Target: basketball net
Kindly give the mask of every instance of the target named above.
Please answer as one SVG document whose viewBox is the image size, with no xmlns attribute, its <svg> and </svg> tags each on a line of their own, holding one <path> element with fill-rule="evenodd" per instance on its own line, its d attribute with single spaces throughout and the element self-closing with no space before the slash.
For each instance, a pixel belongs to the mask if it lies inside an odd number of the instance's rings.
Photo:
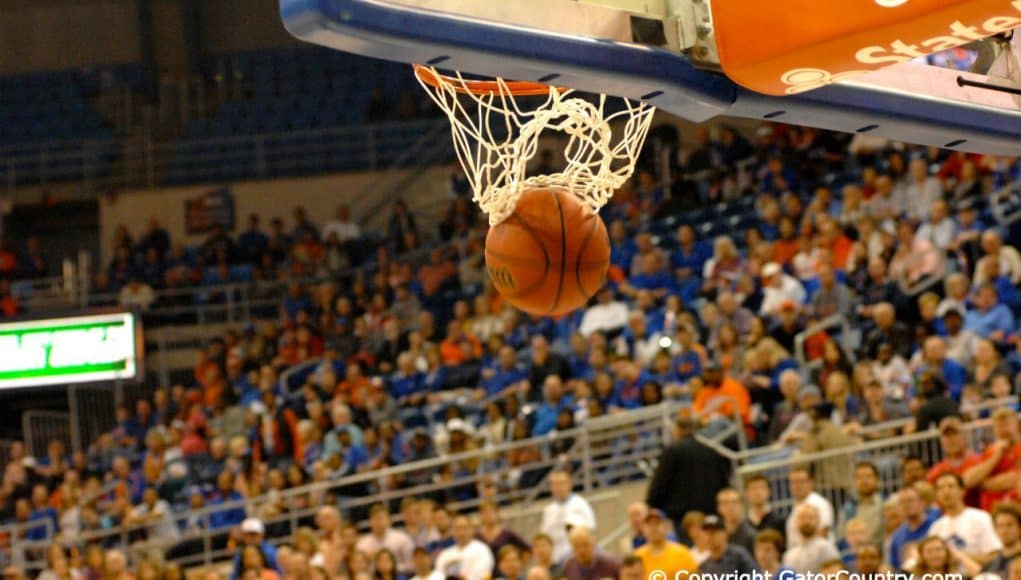
<svg viewBox="0 0 1021 580">
<path fill-rule="evenodd" d="M 623 99 L 623 110 L 608 112 L 606 95 L 600 95 L 595 103 L 571 94 L 575 91 L 536 83 L 508 81 L 499 78 L 494 81 L 467 80 L 459 72 L 452 77 L 439 74 L 435 68 L 418 65 L 414 68 L 420 83 L 450 120 L 455 151 L 474 193 L 473 199 L 488 216 L 490 225 L 494 226 L 511 215 L 521 194 L 533 188 L 556 187 L 565 188 L 596 213 L 631 176 L 655 113 L 655 106 Z M 544 131 L 559 132 L 569 137 L 564 152 L 567 163 L 563 171 L 545 175 L 527 176 L 527 166 L 538 150 L 540 138 Z M 614 124 L 620 129 L 615 137 Z"/>
</svg>

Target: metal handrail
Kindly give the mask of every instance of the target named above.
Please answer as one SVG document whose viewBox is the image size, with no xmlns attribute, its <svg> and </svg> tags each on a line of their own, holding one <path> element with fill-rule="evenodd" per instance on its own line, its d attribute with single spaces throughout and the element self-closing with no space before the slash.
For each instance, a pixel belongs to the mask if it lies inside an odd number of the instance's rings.
<svg viewBox="0 0 1021 580">
<path fill-rule="evenodd" d="M 843 350 L 847 356 L 851 356 L 852 349 L 850 348 L 849 339 L 851 327 L 847 318 L 840 314 L 834 314 L 810 325 L 800 332 L 795 335 L 795 358 L 798 364 L 801 369 L 806 369 L 811 365 L 805 356 L 804 345 L 807 339 L 821 331 L 837 326 L 841 327 L 841 339 Z"/>
</svg>

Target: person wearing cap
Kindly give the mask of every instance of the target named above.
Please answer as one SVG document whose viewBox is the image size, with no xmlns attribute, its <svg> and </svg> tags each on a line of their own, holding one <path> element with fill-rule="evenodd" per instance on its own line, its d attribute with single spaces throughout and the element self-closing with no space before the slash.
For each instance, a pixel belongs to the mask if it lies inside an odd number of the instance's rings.
<svg viewBox="0 0 1021 580">
<path fill-rule="evenodd" d="M 553 561 L 561 565 L 569 556 L 571 551 L 567 533 L 568 522 L 579 524 L 591 529 L 596 529 L 596 520 L 594 511 L 586 499 L 577 494 L 573 493 L 571 477 L 569 473 L 557 470 L 550 474 L 548 478 L 552 499 L 550 503 L 544 508 L 540 527 L 540 531 L 551 537 L 553 544 Z"/>
<path fill-rule="evenodd" d="M 484 580 L 490 578 L 495 564 L 493 554 L 485 543 L 475 538 L 475 530 L 467 516 L 458 516 L 453 519 L 451 528 L 455 544 L 440 552 L 436 559 L 435 570 L 447 577 L 457 577 L 463 580 Z"/>
<path fill-rule="evenodd" d="M 970 450 L 963 428 L 961 418 L 957 416 L 948 416 L 941 420 L 938 427 L 940 438 L 940 443 L 943 459 L 931 467 L 927 473 L 926 479 L 931 485 L 935 485 L 936 481 L 940 475 L 949 472 L 956 473 L 963 478 L 965 473 L 982 461 L 981 456 Z M 979 486 L 972 485 L 966 489 L 965 504 L 971 507 L 979 507 Z"/>
<path fill-rule="evenodd" d="M 659 509 L 648 509 L 644 524 L 644 532 L 647 539 L 646 543 L 633 553 L 642 560 L 643 569 L 647 571 L 659 570 L 665 572 L 667 578 L 674 578 L 680 571 L 695 572 L 698 568 L 698 564 L 688 548 L 681 544 L 668 538 L 672 530 L 672 525 L 666 513 Z"/>
<path fill-rule="evenodd" d="M 728 534 L 723 520 L 715 514 L 709 514 L 703 520 L 702 528 L 708 534 L 710 554 L 699 566 L 697 571 L 701 574 L 751 574 L 757 568 L 757 564 L 745 548 L 737 545 L 730 544 Z"/>
<path fill-rule="evenodd" d="M 771 262 L 764 265 L 761 272 L 763 297 L 760 307 L 760 314 L 768 316 L 778 316 L 782 304 L 789 301 L 796 305 L 803 304 L 806 297 L 805 289 L 799 281 L 793 277 L 784 273 L 781 266 L 775 262 Z"/>
<path fill-rule="evenodd" d="M 245 546 L 256 546 L 262 553 L 265 560 L 265 566 L 275 571 L 282 576 L 283 571 L 279 563 L 277 548 L 270 542 L 264 539 L 265 529 L 263 522 L 257 518 L 247 518 L 240 524 L 240 543 L 234 555 L 230 580 L 239 580 L 243 569 L 242 554 Z"/>
<path fill-rule="evenodd" d="M 976 488 L 980 490 L 978 508 L 989 511 L 996 502 L 1002 499 L 1015 487 L 1019 474 L 1017 465 L 1021 459 L 1021 437 L 1016 413 L 1010 408 L 1000 407 L 993 414 L 993 427 L 994 441 L 988 445 L 981 455 L 978 462 L 964 471 L 962 478 L 965 488 Z"/>
<path fill-rule="evenodd" d="M 964 483 L 961 477 L 953 472 L 943 473 L 937 480 L 936 489 L 939 503 L 943 510 L 943 515 L 933 523 L 929 530 L 930 535 L 937 536 L 950 543 L 961 552 L 981 564 L 990 561 L 1003 546 L 996 534 L 990 514 L 985 510 L 967 507 L 964 503 Z"/>
<path fill-rule="evenodd" d="M 840 560 L 840 554 L 836 547 L 820 527 L 820 511 L 816 506 L 804 503 L 796 507 L 791 517 L 796 521 L 795 535 L 788 537 L 789 546 L 783 557 L 783 565 L 790 568 L 799 573 L 805 573 L 818 570 L 823 562 L 835 559 Z"/>
</svg>

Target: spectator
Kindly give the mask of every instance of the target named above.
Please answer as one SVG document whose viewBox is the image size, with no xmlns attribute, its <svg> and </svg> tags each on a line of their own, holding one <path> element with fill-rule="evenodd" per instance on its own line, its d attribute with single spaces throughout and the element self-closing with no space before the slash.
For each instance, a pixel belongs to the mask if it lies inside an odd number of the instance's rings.
<svg viewBox="0 0 1021 580">
<path fill-rule="evenodd" d="M 521 551 L 530 551 L 528 543 L 501 521 L 499 508 L 495 503 L 485 502 L 479 506 L 480 525 L 478 531 L 478 538 L 485 543 L 493 554 L 500 554 L 503 548 L 511 545 Z"/>
<path fill-rule="evenodd" d="M 468 518 L 463 516 L 458 516 L 453 519 L 452 530 L 455 544 L 443 550 L 437 557 L 435 569 L 446 577 L 454 576 L 468 580 L 482 580 L 490 577 L 495 564 L 493 556 L 486 544 L 474 538 L 475 532 Z"/>
<path fill-rule="evenodd" d="M 770 505 L 770 488 L 768 479 L 763 474 L 755 474 L 744 480 L 745 498 L 748 504 L 746 521 L 757 533 L 769 529 L 773 529 L 782 535 L 785 531 L 785 519 L 774 509 Z"/>
<path fill-rule="evenodd" d="M 833 559 L 839 559 L 839 553 L 832 541 L 828 539 L 828 533 L 825 528 L 820 528 L 820 510 L 812 504 L 801 504 L 796 507 L 791 517 L 796 523 L 795 535 L 788 536 L 789 547 L 783 557 L 783 565 L 792 569 L 796 572 L 802 574 L 820 569 L 823 563 Z"/>
<path fill-rule="evenodd" d="M 705 369 L 702 378 L 702 387 L 694 398 L 694 411 L 698 413 L 711 412 L 714 416 L 727 420 L 732 419 L 735 415 L 740 416 L 743 423 L 747 425 L 750 420 L 750 399 L 747 389 L 737 381 L 725 375 L 719 362 L 711 361 Z"/>
<path fill-rule="evenodd" d="M 976 488 L 980 489 L 979 508 L 989 512 L 997 501 L 1001 500 L 1014 488 L 1018 478 L 1017 464 L 1021 459 L 1021 436 L 1019 432 L 1016 412 L 1008 408 L 1000 407 L 993 413 L 993 429 L 994 441 L 988 445 L 975 464 L 964 471 L 963 476 L 952 472 L 960 478 L 965 489 Z M 939 490 L 940 479 L 936 479 L 936 485 Z"/>
<path fill-rule="evenodd" d="M 594 512 L 590 504 L 582 497 L 572 492 L 572 484 L 571 477 L 566 471 L 554 471 L 548 477 L 552 497 L 552 501 L 544 508 L 540 528 L 541 532 L 550 537 L 553 544 L 553 560 L 557 563 L 563 563 L 570 555 L 570 546 L 566 530 L 569 521 L 590 529 L 596 529 L 596 521 Z"/>
<path fill-rule="evenodd" d="M 432 559 L 429 552 L 423 547 L 419 546 L 413 550 L 414 575 L 410 577 L 410 580 L 444 580 L 445 576 L 439 571 L 434 569 Z M 509 580 L 517 580 L 515 579 L 506 579 Z"/>
<path fill-rule="evenodd" d="M 457 267 L 450 259 L 445 256 L 443 250 L 436 248 L 429 252 L 429 263 L 419 268 L 418 280 L 424 296 L 428 298 L 437 294 L 446 286 L 456 281 Z"/>
<path fill-rule="evenodd" d="M 1007 306 L 999 302 L 999 293 L 994 285 L 986 283 L 978 287 L 973 301 L 974 307 L 965 314 L 964 323 L 964 328 L 982 338 L 986 338 L 998 343 L 1006 342 L 1013 336 L 1016 329 L 1013 313 Z"/>
<path fill-rule="evenodd" d="M 254 522 L 258 521 L 261 526 L 261 521 L 253 519 L 246 520 L 245 508 L 241 503 L 245 498 L 235 488 L 235 475 L 229 471 L 223 471 L 217 477 L 217 492 L 209 502 L 207 506 L 211 507 L 229 504 L 235 504 L 230 507 L 218 510 L 211 510 L 209 517 L 209 526 L 211 530 L 224 530 L 248 523 L 248 529 L 254 533 L 257 528 Z"/>
<path fill-rule="evenodd" d="M 571 550 L 571 557 L 565 562 L 563 574 L 567 580 L 584 580 L 590 578 L 617 578 L 619 574 L 620 562 L 613 556 L 599 550 L 596 546 L 596 539 L 592 530 L 584 526 L 576 526 L 571 528 L 568 534 Z"/>
<path fill-rule="evenodd" d="M 147 526 L 147 541 L 162 544 L 169 544 L 178 540 L 179 536 L 177 525 L 173 517 L 172 508 L 166 500 L 160 498 L 155 488 L 149 487 L 144 493 L 142 503 L 134 508 L 128 518 L 124 523 L 125 526 Z"/>
<path fill-rule="evenodd" d="M 972 559 L 955 548 L 947 541 L 937 536 L 929 536 L 921 541 L 916 548 L 917 552 L 917 562 L 911 571 L 914 576 L 927 576 L 932 577 L 948 575 L 958 570 L 965 571 L 969 577 L 975 574 L 980 570 L 980 565 Z"/>
<path fill-rule="evenodd" d="M 964 478 L 968 472 L 982 461 L 982 457 L 969 449 L 967 440 L 960 417 L 949 416 L 939 422 L 940 443 L 943 459 L 931 467 L 926 476 L 927 482 L 934 486 L 939 476 L 945 473 L 955 473 L 965 479 L 967 490 L 965 498 L 966 505 L 977 508 L 979 504 L 979 488 L 974 482 L 974 478 Z"/>
<path fill-rule="evenodd" d="M 695 438 L 696 424 L 692 419 L 682 418 L 675 423 L 674 436 L 675 442 L 664 448 L 649 486 L 646 501 L 650 508 L 659 509 L 678 525 L 686 513 L 693 511 L 711 513 L 715 508 L 715 496 L 722 489 L 728 486 L 731 473 L 731 463 L 718 453 Z M 693 479 L 688 475 L 697 471 L 701 476 Z M 687 491 L 683 495 L 675 492 L 682 487 Z"/>
<path fill-rule="evenodd" d="M 758 571 L 768 574 L 770 578 L 779 578 L 781 574 L 790 574 L 794 571 L 784 567 L 781 561 L 783 554 L 784 539 L 782 533 L 773 529 L 766 529 L 757 533 L 754 540 L 754 555 Z"/>
<path fill-rule="evenodd" d="M 882 541 L 883 527 L 883 511 L 884 499 L 879 490 L 879 471 L 875 464 L 868 462 L 859 462 L 854 468 L 854 478 L 855 492 L 854 496 L 845 502 L 841 510 L 841 528 L 853 519 L 861 520 L 865 526 L 865 541 L 872 543 L 878 543 Z"/>
<path fill-rule="evenodd" d="M 916 412 L 914 424 L 909 426 L 908 430 L 923 431 L 938 426 L 945 417 L 954 416 L 961 416 L 958 404 L 948 397 L 946 385 L 939 374 L 931 371 L 925 371 L 918 376 L 918 393 L 921 404 Z"/>
<path fill-rule="evenodd" d="M 245 550 L 257 550 L 262 557 L 259 568 L 273 570 L 278 574 L 282 574 L 282 571 L 275 546 L 264 538 L 265 534 L 265 527 L 262 521 L 256 518 L 246 518 L 240 526 L 241 549 L 234 556 L 230 580 L 239 580 L 248 566 L 244 561 Z"/>
<path fill-rule="evenodd" d="M 798 546 L 805 539 L 798 532 L 800 524 L 795 516 L 802 504 L 815 506 L 817 519 L 815 525 L 817 535 L 824 538 L 832 538 L 835 521 L 832 504 L 814 490 L 815 480 L 809 467 L 800 465 L 792 467 L 789 476 L 789 483 L 794 502 L 791 514 L 788 516 L 785 527 L 785 534 L 788 549 Z"/>
<path fill-rule="evenodd" d="M 1004 245 L 1000 234 L 994 229 L 986 229 L 981 235 L 981 248 L 984 253 L 983 257 L 975 264 L 973 284 L 977 287 L 989 281 L 985 278 L 986 269 L 984 262 L 991 260 L 997 260 L 1000 264 L 999 272 L 1010 279 L 1012 283 L 1016 285 L 1021 284 L 1021 255 L 1015 247 Z"/>
<path fill-rule="evenodd" d="M 906 486 L 899 493 L 898 498 L 903 522 L 899 528 L 892 533 L 887 559 L 891 567 L 896 570 L 903 569 L 907 547 L 920 541 L 928 535 L 933 524 L 940 516 L 939 512 L 929 511 L 916 486 Z"/>
<path fill-rule="evenodd" d="M 570 378 L 569 366 L 565 358 L 558 353 L 551 351 L 548 340 L 543 336 L 536 336 L 531 339 L 531 356 L 528 381 L 529 386 L 528 399 L 533 402 L 538 402 L 542 394 L 542 387 L 547 376 L 556 375 L 562 380 Z"/>
<path fill-rule="evenodd" d="M 335 219 L 330 221 L 324 226 L 321 234 L 324 241 L 332 234 L 336 235 L 340 243 L 346 245 L 359 239 L 362 235 L 361 230 L 358 224 L 350 219 L 350 206 L 346 205 L 339 205 L 336 209 Z"/>
<path fill-rule="evenodd" d="M 1021 553 L 1021 506 L 1012 502 L 1001 502 L 993 509 L 992 516 L 997 536 L 1003 546 L 995 555 L 984 564 L 982 571 L 997 574 L 1003 577 L 1008 574 L 1010 562 Z"/>
<path fill-rule="evenodd" d="M 523 578 L 523 552 L 513 545 L 505 545 L 499 551 L 496 558 L 496 572 L 494 575 L 494 579 L 513 580 Z"/>
<path fill-rule="evenodd" d="M 414 565 L 412 560 L 414 545 L 411 539 L 405 532 L 392 528 L 390 516 L 384 504 L 375 504 L 370 510 L 370 532 L 361 536 L 355 546 L 356 550 L 369 554 L 374 554 L 382 549 L 386 549 L 393 553 L 397 561 L 397 568 L 402 573 L 413 570 Z M 490 561 L 490 570 L 493 565 Z"/>
<path fill-rule="evenodd" d="M 128 309 L 137 308 L 143 311 L 147 311 L 156 300 L 156 296 L 153 288 L 136 277 L 131 277 L 119 293 L 118 301 L 121 306 Z"/>
<path fill-rule="evenodd" d="M 237 245 L 239 253 L 246 262 L 253 263 L 259 263 L 263 254 L 267 249 L 269 245 L 269 238 L 260 230 L 260 216 L 254 213 L 249 215 L 248 224 L 248 229 L 241 233 L 238 238 Z"/>
<path fill-rule="evenodd" d="M 709 515 L 704 518 L 702 527 L 709 536 L 710 553 L 707 559 L 699 565 L 698 572 L 703 575 L 716 574 L 751 574 L 757 567 L 756 562 L 744 548 L 733 544 L 729 544 L 726 529 L 721 519 L 715 515 Z"/>
<path fill-rule="evenodd" d="M 618 580 L 645 580 L 646 576 L 643 561 L 637 556 L 633 554 L 627 554 L 621 561 Z"/>
<path fill-rule="evenodd" d="M 771 316 L 778 315 L 782 304 L 788 301 L 792 302 L 796 305 L 804 304 L 806 296 L 804 288 L 798 280 L 782 272 L 780 265 L 774 262 L 765 265 L 762 270 L 762 286 L 764 295 L 760 309 L 761 314 Z"/>
<path fill-rule="evenodd" d="M 819 288 L 812 294 L 809 306 L 809 310 L 812 316 L 818 319 L 824 319 L 833 315 L 839 315 L 849 319 L 852 315 L 853 297 L 849 288 L 843 283 L 839 281 L 833 268 L 829 266 L 824 266 L 819 269 L 818 276 Z"/>
</svg>

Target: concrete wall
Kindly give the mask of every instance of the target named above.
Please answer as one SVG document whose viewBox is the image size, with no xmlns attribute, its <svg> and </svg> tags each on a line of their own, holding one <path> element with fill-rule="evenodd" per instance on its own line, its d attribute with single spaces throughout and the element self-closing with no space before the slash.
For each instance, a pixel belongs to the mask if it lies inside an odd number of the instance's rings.
<svg viewBox="0 0 1021 580">
<path fill-rule="evenodd" d="M 244 229 L 248 214 L 257 213 L 262 217 L 264 228 L 273 217 L 283 217 L 286 229 L 293 226 L 292 211 L 298 205 L 304 206 L 314 222 L 320 225 L 332 218 L 338 205 L 349 204 L 354 218 L 361 218 L 374 207 L 378 200 L 368 193 L 378 183 L 393 183 L 402 173 L 364 172 L 338 175 L 233 184 L 231 188 L 235 201 L 236 225 Z M 185 229 L 185 201 L 220 187 L 216 185 L 207 185 L 155 190 L 129 191 L 101 198 L 99 209 L 100 214 L 101 258 L 105 265 L 111 258 L 111 245 L 117 225 L 125 224 L 136 238 L 145 230 L 147 219 L 153 215 L 168 229 L 174 243 L 195 244 L 204 241 L 204 236 L 187 236 Z M 435 216 L 445 205 L 446 179 L 449 168 L 434 168 L 415 179 L 415 190 L 403 196 L 412 210 L 419 215 Z M 388 217 L 388 209 L 367 218 L 364 223 L 370 227 L 382 227 Z"/>
<path fill-rule="evenodd" d="M 302 44 L 287 32 L 280 21 L 278 0 L 202 0 L 201 5 L 202 36 L 203 50 L 212 54 L 259 49 Z"/>
<path fill-rule="evenodd" d="M 10 74 L 138 61 L 140 57 L 137 13 L 134 0 L 78 0 L 74 2 L 47 0 L 16 0 L 0 4 L 0 74 Z"/>
</svg>

